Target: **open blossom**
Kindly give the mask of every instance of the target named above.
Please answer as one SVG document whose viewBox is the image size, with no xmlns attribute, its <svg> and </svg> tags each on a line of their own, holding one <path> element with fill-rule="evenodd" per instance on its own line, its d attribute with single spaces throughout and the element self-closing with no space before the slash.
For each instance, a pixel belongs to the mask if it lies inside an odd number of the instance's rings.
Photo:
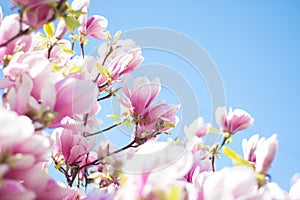
<svg viewBox="0 0 300 200">
<path fill-rule="evenodd" d="M 227 107 L 218 107 L 215 114 L 216 118 L 216 120 L 222 131 L 230 134 L 234 134 L 238 131 L 243 130 L 247 128 L 252 125 L 254 120 L 253 119 L 246 111 L 239 109 L 232 110 L 232 108 L 231 107 L 227 113 L 226 108 Z"/>
<path fill-rule="evenodd" d="M 46 134 L 34 132 L 34 127 L 31 121 L 28 117 L 18 115 L 14 112 L 0 108 L 0 155 L 1 159 L 0 170 L 0 178 L 1 182 L 0 187 L 0 193 L 1 199 L 48 199 L 42 196 L 48 191 L 57 195 L 51 197 L 51 199 L 62 199 L 67 196 L 73 194 L 72 190 L 66 187 L 60 186 L 44 172 L 43 164 L 47 159 L 47 157 L 51 146 L 50 138 Z"/>
<path fill-rule="evenodd" d="M 67 164 L 71 165 L 78 164 L 85 161 L 83 160 L 85 159 L 87 154 L 92 150 L 95 145 L 94 140 L 90 141 L 89 141 L 78 133 L 71 131 L 71 130 L 59 128 L 54 132 L 52 137 L 55 138 L 56 142 L 56 147 L 57 149 L 56 156 L 59 156 L 61 151 L 63 158 L 57 157 L 60 159 L 64 159 Z"/>
<path fill-rule="evenodd" d="M 17 35 L 20 29 L 19 15 L 15 14 L 7 16 L 3 19 L 3 20 L 0 26 L 0 44 L 3 44 L 16 35 Z M 26 35 L 17 38 L 4 47 L 0 47 L 0 62 L 3 62 L 4 56 L 8 55 L 12 55 L 17 52 L 20 51 L 26 51 L 30 48 L 32 37 L 31 35 Z M 23 29 L 27 28 L 26 27 L 23 23 Z"/>
<path fill-rule="evenodd" d="M 105 39 L 105 37 L 106 37 L 104 32 L 108 25 L 108 22 L 106 18 L 102 16 L 96 15 L 90 16 L 87 20 L 86 15 L 82 15 L 81 18 L 82 18 L 81 22 L 82 21 L 81 25 L 78 29 L 80 33 L 80 34 L 98 39 Z"/>
<path fill-rule="evenodd" d="M 160 79 L 156 78 L 150 82 L 148 78 L 144 77 L 139 77 L 134 80 L 129 91 L 128 87 L 125 81 L 123 88 L 124 94 L 124 99 L 121 100 L 121 102 L 125 107 L 129 109 L 131 113 L 137 115 L 141 115 L 145 114 L 145 113 L 151 104 L 158 95 L 160 91 L 161 87 L 160 86 L 159 80 Z"/>
<path fill-rule="evenodd" d="M 99 59 L 96 61 L 102 65 L 103 65 L 104 69 L 108 71 L 110 79 L 115 80 L 119 79 L 120 76 L 127 74 L 131 72 L 137 68 L 142 63 L 144 59 L 141 54 L 141 50 L 131 39 L 121 40 L 120 39 L 110 45 L 103 43 L 98 49 L 98 53 Z M 105 81 L 109 78 L 102 74 L 98 79 L 97 82 L 103 83 Z"/>
<path fill-rule="evenodd" d="M 140 135 L 143 133 L 152 133 L 160 131 L 162 132 L 166 132 L 168 131 L 175 126 L 176 126 L 179 120 L 177 116 L 175 116 L 175 115 L 178 110 L 180 106 L 176 105 L 168 104 L 164 104 L 158 103 L 156 104 L 149 107 L 149 108 L 144 115 L 140 116 L 144 119 L 145 122 L 140 122 L 138 128 L 138 133 L 136 133 L 136 135 Z"/>
</svg>

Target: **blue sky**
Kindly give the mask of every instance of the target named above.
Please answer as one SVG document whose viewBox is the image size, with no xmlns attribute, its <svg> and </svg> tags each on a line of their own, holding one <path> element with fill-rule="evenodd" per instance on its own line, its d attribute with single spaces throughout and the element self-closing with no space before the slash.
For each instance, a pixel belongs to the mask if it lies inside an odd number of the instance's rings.
<svg viewBox="0 0 300 200">
<path fill-rule="evenodd" d="M 247 130 L 241 132 L 234 136 L 235 142 L 230 146 L 241 152 L 240 140 L 244 137 L 248 138 L 253 134 L 258 133 L 267 137 L 277 132 L 279 140 L 279 147 L 276 158 L 270 171 L 273 180 L 286 190 L 290 187 L 289 182 L 294 173 L 300 172 L 300 142 L 297 128 L 300 118 L 298 114 L 300 110 L 299 104 L 300 100 L 300 29 L 299 25 L 300 19 L 300 4 L 297 0 L 258 1 L 199 1 L 195 0 L 187 1 L 139 1 L 135 0 L 125 1 L 105 1 L 91 0 L 90 14 L 101 14 L 109 19 L 109 30 L 113 33 L 119 30 L 126 31 L 137 28 L 150 27 L 157 27 L 175 30 L 190 37 L 203 47 L 217 66 L 223 81 L 226 93 L 227 105 L 236 108 L 242 108 L 248 111 L 255 119 L 254 126 Z M 201 90 L 199 98 L 200 115 L 208 122 L 212 114 L 208 91 L 201 77 L 194 77 L 187 73 L 185 75 L 193 87 Z M 145 51 L 146 63 L 155 62 L 165 64 L 180 72 L 185 71 L 185 63 L 177 57 L 160 52 Z M 230 161 L 223 157 L 224 161 L 217 163 L 219 166 L 230 165 Z M 8 3 L 1 2 L 4 12 L 7 13 Z"/>
</svg>

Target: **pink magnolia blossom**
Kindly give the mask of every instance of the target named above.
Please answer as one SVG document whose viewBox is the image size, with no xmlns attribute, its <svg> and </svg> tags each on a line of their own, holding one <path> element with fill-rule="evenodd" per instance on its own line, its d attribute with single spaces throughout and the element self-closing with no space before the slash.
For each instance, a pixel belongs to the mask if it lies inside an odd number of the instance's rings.
<svg viewBox="0 0 300 200">
<path fill-rule="evenodd" d="M 277 135 L 275 134 L 273 135 L 264 141 L 260 148 L 257 150 L 256 157 L 256 171 L 260 173 L 266 174 L 266 173 L 269 169 L 274 158 L 277 150 L 278 144 Z"/>
<path fill-rule="evenodd" d="M 10 88 L 6 96 L 5 102 L 11 110 L 15 111 L 19 114 L 21 115 L 26 114 L 29 110 L 28 105 L 31 98 L 30 94 L 33 88 L 33 84 L 32 80 L 28 75 L 24 74 L 23 76 L 19 76 L 16 81 L 15 83 L 15 87 Z"/>
<path fill-rule="evenodd" d="M 7 16 L 3 19 L 3 20 L 0 27 L 0 44 L 3 44 L 16 35 L 17 35 L 20 29 L 19 15 L 15 14 Z M 17 38 L 5 46 L 1 47 L 0 48 L 0 62 L 3 62 L 4 57 L 7 55 L 12 55 L 17 52 L 20 51 L 27 51 L 29 48 L 31 44 L 32 36 L 30 35 L 26 35 Z M 23 25 L 23 29 L 27 28 L 25 27 L 27 26 Z"/>
<path fill-rule="evenodd" d="M 55 14 L 53 9 L 50 4 L 59 2 L 59 0 L 10 0 L 13 5 L 17 6 L 26 7 L 26 9 L 23 9 L 23 22 L 27 24 L 36 29 L 37 29 L 41 28 L 44 24 L 48 22 L 53 18 Z"/>
<path fill-rule="evenodd" d="M 34 130 L 34 128 L 31 121 L 28 117 L 22 116 L 18 116 L 17 113 L 1 108 L 0 109 L 0 143 L 1 149 L 0 151 L 4 151 L 6 150 L 16 143 L 18 143 L 29 137 L 33 134 Z M 18 126 L 13 125 L 18 123 Z"/>
<path fill-rule="evenodd" d="M 217 123 L 218 123 L 222 131 L 230 134 L 234 134 L 238 131 L 243 130 L 247 128 L 252 125 L 254 120 L 251 117 L 246 111 L 240 109 L 236 109 L 232 111 L 232 108 L 230 108 L 228 114 L 225 107 L 218 107 L 215 114 Z"/>
<path fill-rule="evenodd" d="M 145 122 L 143 122 L 143 121 L 139 123 L 138 131 L 140 131 L 135 135 L 140 135 L 144 133 L 164 132 L 166 132 L 170 130 L 174 126 L 176 126 L 179 120 L 177 116 L 175 116 L 176 113 L 180 107 L 179 105 L 163 104 L 158 103 L 149 107 L 147 111 L 144 115 L 141 115 L 141 118 L 143 118 Z"/>
<path fill-rule="evenodd" d="M 52 191 L 49 193 L 55 193 L 55 195 L 47 198 L 50 199 L 62 199 L 71 194 L 72 192 L 69 188 L 58 186 L 56 182 L 51 179 L 45 172 L 42 164 L 47 160 L 47 156 L 49 152 L 51 143 L 49 137 L 42 133 L 34 133 L 34 127 L 31 121 L 28 117 L 17 115 L 15 112 L 6 110 L 1 108 L 0 113 L 0 147 L 0 157 L 2 158 L 0 168 L 0 180 L 1 178 L 0 193 L 1 199 L 48 199 L 43 196 L 48 191 Z"/>
<path fill-rule="evenodd" d="M 37 30 L 37 29 L 41 28 L 44 24 L 48 23 L 54 17 L 55 13 L 53 8 L 47 3 L 40 3 L 42 4 L 37 4 L 29 6 L 23 14 L 23 22 Z"/>
<path fill-rule="evenodd" d="M 62 118 L 66 116 L 71 116 L 71 117 L 75 114 L 82 114 L 89 113 L 93 107 L 96 101 L 97 92 L 97 88 L 95 84 L 89 81 L 78 80 L 71 78 L 67 78 L 62 80 L 55 84 L 56 97 L 56 101 L 53 110 L 59 114 L 54 118 L 52 122 L 52 127 L 59 123 Z M 47 94 L 50 95 L 52 94 Z"/>
<path fill-rule="evenodd" d="M 125 107 L 129 109 L 132 114 L 141 115 L 145 114 L 150 105 L 158 95 L 160 91 L 161 87 L 160 86 L 159 79 L 155 78 L 151 83 L 148 78 L 144 77 L 139 77 L 134 80 L 129 91 L 126 83 L 125 82 L 123 87 L 124 95 L 124 99 L 121 100 L 121 102 Z"/>
<path fill-rule="evenodd" d="M 251 162 L 255 165 L 256 171 L 260 173 L 266 174 L 271 165 L 272 162 L 275 156 L 278 144 L 277 137 L 276 133 L 267 139 L 265 137 L 259 138 L 259 134 L 255 134 L 257 135 L 252 136 L 249 140 L 243 139 L 242 143 L 244 155 L 244 159 Z"/>
<path fill-rule="evenodd" d="M 96 15 L 94 15 L 86 19 L 86 15 L 82 15 L 81 18 L 82 18 L 81 22 L 82 21 L 81 25 L 78 29 L 80 33 L 80 34 L 98 39 L 105 39 L 105 37 L 106 37 L 104 32 L 108 25 L 108 22 L 106 18 L 102 16 Z"/>
<path fill-rule="evenodd" d="M 54 127 L 60 125 L 60 121 L 67 116 L 72 117 L 76 114 L 85 114 L 91 111 L 96 102 L 97 91 L 97 87 L 92 81 L 80 80 L 72 78 L 63 78 L 61 74 L 52 72 L 50 62 L 42 55 L 38 53 L 19 53 L 13 58 L 11 62 L 4 70 L 5 77 L 9 80 L 15 82 L 15 86 L 8 91 L 7 100 L 9 106 L 20 114 L 25 114 L 31 108 L 38 111 L 42 108 L 45 110 L 56 113 L 56 117 L 52 120 L 51 127 Z"/>
<path fill-rule="evenodd" d="M 77 133 L 74 133 L 70 130 L 58 128 L 53 134 L 54 139 L 55 137 L 57 148 L 57 156 L 59 156 L 59 152 L 61 152 L 63 156 L 63 158 L 67 164 L 72 165 L 80 164 L 85 159 L 87 154 L 92 150 L 95 145 L 95 140 L 89 141 L 84 137 Z"/>
<path fill-rule="evenodd" d="M 143 61 L 144 59 L 141 54 L 141 50 L 130 38 L 125 40 L 118 40 L 112 43 L 111 46 L 104 42 L 98 49 L 98 54 L 99 58 L 97 62 L 103 65 L 103 66 L 109 73 L 110 79 L 117 80 L 121 76 L 129 73 L 136 69 Z M 102 79 L 106 80 L 108 78 L 103 75 L 96 80 L 99 82 L 104 82 Z"/>
<path fill-rule="evenodd" d="M 265 140 L 265 138 L 263 137 L 261 138 L 260 139 L 258 134 L 254 134 L 247 142 L 247 139 L 244 138 L 242 141 L 242 146 L 244 155 L 244 159 L 251 162 L 255 163 L 256 162 L 256 158 L 257 150 L 262 144 Z"/>
<path fill-rule="evenodd" d="M 185 137 L 186 136 L 188 138 L 192 138 L 194 136 L 198 137 L 202 137 L 206 135 L 208 133 L 208 129 L 206 123 L 205 125 L 202 117 L 198 117 L 189 125 L 191 126 L 184 126 Z"/>
</svg>

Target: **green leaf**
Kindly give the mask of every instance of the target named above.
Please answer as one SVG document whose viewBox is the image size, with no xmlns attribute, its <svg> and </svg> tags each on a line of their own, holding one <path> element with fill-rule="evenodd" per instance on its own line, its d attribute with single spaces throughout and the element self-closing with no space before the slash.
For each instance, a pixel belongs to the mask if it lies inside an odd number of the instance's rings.
<svg viewBox="0 0 300 200">
<path fill-rule="evenodd" d="M 170 123 L 164 123 L 164 127 L 173 128 L 175 127 L 175 125 Z"/>
<path fill-rule="evenodd" d="M 142 118 L 140 121 L 144 123 L 148 123 L 150 121 L 148 119 Z"/>
<path fill-rule="evenodd" d="M 234 165 L 244 165 L 251 166 L 251 164 L 247 161 L 242 158 L 239 154 L 230 148 L 225 146 L 223 148 L 223 152 L 228 158 L 232 159 Z"/>
<path fill-rule="evenodd" d="M 85 14 L 88 14 L 85 12 L 83 12 L 79 10 L 69 10 L 68 13 L 72 15 L 77 15 L 77 16 Z"/>
<path fill-rule="evenodd" d="M 110 114 L 106 115 L 106 117 L 114 119 L 116 119 L 121 118 L 117 115 L 113 114 Z"/>
<path fill-rule="evenodd" d="M 65 52 L 66 53 L 70 54 L 74 54 L 74 51 L 73 51 L 67 47 L 62 45 L 60 46 L 59 46 L 61 50 Z"/>
<path fill-rule="evenodd" d="M 215 134 L 222 134 L 222 132 L 221 132 L 215 128 L 211 126 L 209 126 L 208 129 L 209 131 Z"/>
<path fill-rule="evenodd" d="M 82 68 L 82 66 L 72 66 L 69 71 L 69 73 L 80 72 Z"/>
<path fill-rule="evenodd" d="M 115 35 L 114 34 L 113 42 L 116 42 L 119 38 L 121 34 L 121 31 L 117 31 Z"/>
<path fill-rule="evenodd" d="M 44 34 L 40 33 L 39 32 L 39 37 L 44 40 L 48 40 L 48 39 Z M 45 32 L 46 32 L 46 31 L 45 30 Z"/>
<path fill-rule="evenodd" d="M 42 27 L 44 28 L 44 32 L 45 32 L 48 38 L 53 37 L 55 31 L 55 27 L 53 22 L 50 22 L 46 24 Z"/>
<path fill-rule="evenodd" d="M 80 24 L 75 18 L 70 16 L 66 16 L 65 18 L 64 16 L 64 20 L 67 28 L 71 33 L 74 33 L 74 30 L 75 28 L 80 26 Z"/>
</svg>

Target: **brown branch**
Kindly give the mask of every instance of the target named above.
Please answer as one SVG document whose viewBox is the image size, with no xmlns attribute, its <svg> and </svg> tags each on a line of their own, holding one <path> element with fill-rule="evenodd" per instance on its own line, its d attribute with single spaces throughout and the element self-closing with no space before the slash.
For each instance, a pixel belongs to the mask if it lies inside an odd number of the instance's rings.
<svg viewBox="0 0 300 200">
<path fill-rule="evenodd" d="M 0 48 L 6 46 L 11 42 L 19 37 L 23 36 L 24 35 L 31 34 L 29 33 L 33 32 L 33 28 L 32 30 L 29 26 L 27 29 L 21 31 L 16 35 L 12 37 L 5 42 L 1 44 L 0 43 Z"/>
</svg>

